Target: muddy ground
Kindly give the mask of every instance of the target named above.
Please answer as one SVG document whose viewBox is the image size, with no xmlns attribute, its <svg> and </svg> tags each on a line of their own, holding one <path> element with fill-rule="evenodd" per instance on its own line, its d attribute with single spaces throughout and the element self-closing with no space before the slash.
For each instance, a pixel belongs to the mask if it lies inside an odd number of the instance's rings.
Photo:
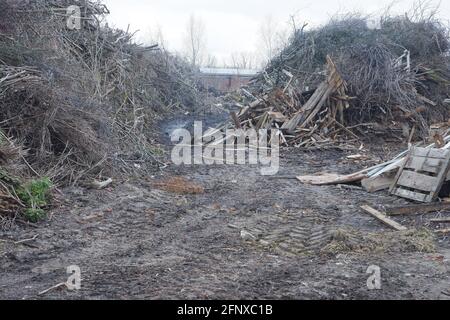
<svg viewBox="0 0 450 320">
<path fill-rule="evenodd" d="M 390 196 L 385 192 L 369 194 L 355 187 L 305 185 L 293 179 L 277 179 L 261 176 L 259 167 L 231 165 L 192 166 L 168 166 L 152 175 L 118 182 L 106 190 L 92 190 L 79 187 L 66 188 L 56 195 L 58 205 L 51 211 L 48 219 L 33 227 L 20 225 L 0 234 L 0 299 L 294 299 L 450 299 L 450 247 L 448 238 L 431 236 L 429 218 L 450 215 L 442 213 L 396 218 L 396 220 L 414 231 L 394 232 L 360 210 L 360 205 L 369 204 L 376 207 L 406 204 L 406 201 Z M 352 151 L 333 150 L 308 152 L 295 149 L 283 149 L 279 176 L 288 176 L 327 171 L 349 173 L 374 162 L 358 163 L 345 159 Z M 81 291 L 70 291 L 63 287 L 38 295 L 42 291 L 67 280 L 66 268 L 71 265 L 79 265 L 82 275 Z M 179 177 L 199 188 L 192 194 L 160 187 L 169 177 Z M 366 269 L 372 265 L 379 266 L 381 271 L 381 290 L 368 290 Z M 185 125 L 184 120 L 176 119 L 161 128 L 165 149 L 171 150 L 164 136 L 175 123 Z M 380 151 L 371 153 L 372 161 L 379 161 L 389 154 Z"/>
</svg>

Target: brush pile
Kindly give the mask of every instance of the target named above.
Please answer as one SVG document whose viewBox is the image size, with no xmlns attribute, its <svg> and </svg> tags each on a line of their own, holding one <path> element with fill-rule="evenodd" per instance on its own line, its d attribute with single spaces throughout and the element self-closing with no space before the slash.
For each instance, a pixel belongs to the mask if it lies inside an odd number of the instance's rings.
<svg viewBox="0 0 450 320">
<path fill-rule="evenodd" d="M 13 186 L 19 183 L 9 175 L 8 171 L 19 171 L 23 169 L 19 161 L 26 153 L 12 141 L 9 139 L 0 131 L 0 229 L 7 227 L 8 223 L 11 221 L 10 218 L 14 218 L 19 212 L 21 208 L 21 204 L 16 194 L 15 196 Z"/>
<path fill-rule="evenodd" d="M 124 173 L 129 174 L 137 167 L 155 168 L 159 162 L 155 155 L 153 127 L 157 120 L 174 108 L 189 108 L 200 103 L 192 76 L 194 72 L 179 59 L 159 49 L 157 45 L 146 47 L 133 43 L 133 33 L 112 29 L 102 23 L 108 9 L 97 1 L 83 1 L 78 3 L 82 17 L 80 28 L 69 28 L 69 20 L 73 12 L 67 9 L 75 3 L 68 0 L 31 0 L 27 1 L 0 1 L 0 129 L 5 137 L 12 139 L 27 152 L 23 159 L 30 174 L 50 177 L 55 183 L 74 184 L 87 177 L 108 176 Z"/>
<path fill-rule="evenodd" d="M 404 141 L 418 136 L 427 137 L 430 123 L 446 121 L 448 114 L 448 105 L 450 78 L 448 53 L 450 46 L 447 28 L 431 16 L 427 18 L 421 17 L 385 17 L 381 19 L 379 28 L 369 28 L 367 19 L 357 16 L 348 16 L 330 21 L 327 25 L 310 31 L 296 30 L 289 45 L 250 83 L 242 109 L 234 123 L 237 127 L 263 129 L 275 128 L 281 130 L 285 144 L 305 147 L 323 147 L 362 138 L 369 133 L 379 133 L 385 136 L 393 136 Z"/>
</svg>

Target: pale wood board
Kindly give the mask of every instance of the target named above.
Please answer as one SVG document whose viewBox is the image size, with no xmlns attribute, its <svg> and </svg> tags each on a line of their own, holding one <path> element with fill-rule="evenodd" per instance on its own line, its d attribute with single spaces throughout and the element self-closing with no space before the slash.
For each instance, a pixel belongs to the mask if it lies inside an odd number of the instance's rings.
<svg viewBox="0 0 450 320">
<path fill-rule="evenodd" d="M 394 175 L 392 174 L 383 174 L 383 175 L 373 178 L 366 178 L 361 181 L 361 183 L 363 187 L 367 192 L 372 193 L 382 190 L 387 189 L 392 185 L 394 179 Z"/>
<path fill-rule="evenodd" d="M 331 173 L 329 174 L 316 175 L 300 176 L 296 177 L 299 181 L 306 184 L 319 185 L 329 185 L 342 184 L 360 181 L 365 177 L 365 174 L 361 173 L 349 175 L 340 175 Z"/>
<path fill-rule="evenodd" d="M 401 186 L 418 190 L 428 192 L 436 192 L 439 185 L 439 181 L 437 177 L 433 177 L 415 172 L 409 171 L 404 170 L 399 179 L 397 184 Z"/>
<path fill-rule="evenodd" d="M 422 171 L 424 171 L 432 173 L 437 173 L 442 164 L 442 159 L 433 158 L 429 158 L 416 156 L 411 158 L 410 158 L 405 166 L 405 168 L 413 169 L 417 168 L 421 168 Z"/>
<path fill-rule="evenodd" d="M 404 189 L 398 188 L 396 188 L 393 193 L 394 194 L 400 197 L 401 197 L 414 200 L 421 202 L 431 202 L 433 199 L 431 195 L 424 194 Z"/>
<path fill-rule="evenodd" d="M 411 149 L 410 153 L 412 156 L 416 156 L 430 158 L 445 159 L 450 151 L 446 149 L 426 148 L 424 148 L 416 147 Z"/>
<path fill-rule="evenodd" d="M 407 228 L 389 218 L 384 214 L 377 210 L 367 205 L 363 205 L 365 206 L 361 206 L 361 209 L 368 213 L 380 221 L 394 229 L 398 231 L 403 231 L 407 230 Z"/>
</svg>

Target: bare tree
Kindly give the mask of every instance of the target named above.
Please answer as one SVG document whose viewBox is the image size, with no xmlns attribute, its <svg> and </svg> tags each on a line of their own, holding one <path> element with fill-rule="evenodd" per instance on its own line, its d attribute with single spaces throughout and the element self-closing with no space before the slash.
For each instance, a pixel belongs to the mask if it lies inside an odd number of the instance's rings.
<svg viewBox="0 0 450 320">
<path fill-rule="evenodd" d="M 218 62 L 216 57 L 214 55 L 210 54 L 209 53 L 206 59 L 204 64 L 202 64 L 206 67 L 215 68 L 218 66 Z"/>
<path fill-rule="evenodd" d="M 268 61 L 281 51 L 284 48 L 288 41 L 289 36 L 289 32 L 286 28 L 281 28 L 277 22 L 269 14 L 261 24 L 259 29 L 260 49 L 262 49 L 262 60 Z"/>
<path fill-rule="evenodd" d="M 268 61 L 274 54 L 275 40 L 276 26 L 272 17 L 268 15 L 265 22 L 261 23 L 259 33 L 260 41 L 262 46 L 264 58 Z"/>
<path fill-rule="evenodd" d="M 204 52 L 206 45 L 205 25 L 202 19 L 197 17 L 193 13 L 190 17 L 188 22 L 184 40 L 185 50 L 185 55 L 187 59 L 193 66 L 197 67 L 201 65 L 203 61 L 204 57 Z"/>
<path fill-rule="evenodd" d="M 242 69 L 252 69 L 257 67 L 256 57 L 254 53 L 248 52 L 235 52 L 231 54 L 231 64 L 233 68 Z"/>
</svg>

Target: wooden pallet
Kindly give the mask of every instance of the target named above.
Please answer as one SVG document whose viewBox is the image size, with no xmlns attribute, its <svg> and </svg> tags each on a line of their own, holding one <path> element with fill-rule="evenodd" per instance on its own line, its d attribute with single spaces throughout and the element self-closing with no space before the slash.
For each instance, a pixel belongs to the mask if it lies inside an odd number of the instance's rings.
<svg viewBox="0 0 450 320">
<path fill-rule="evenodd" d="M 449 171 L 450 165 L 450 151 L 445 149 L 430 149 L 414 147 L 410 151 L 392 184 L 390 190 L 391 194 L 401 197 L 421 202 L 432 202 L 437 198 Z"/>
</svg>

